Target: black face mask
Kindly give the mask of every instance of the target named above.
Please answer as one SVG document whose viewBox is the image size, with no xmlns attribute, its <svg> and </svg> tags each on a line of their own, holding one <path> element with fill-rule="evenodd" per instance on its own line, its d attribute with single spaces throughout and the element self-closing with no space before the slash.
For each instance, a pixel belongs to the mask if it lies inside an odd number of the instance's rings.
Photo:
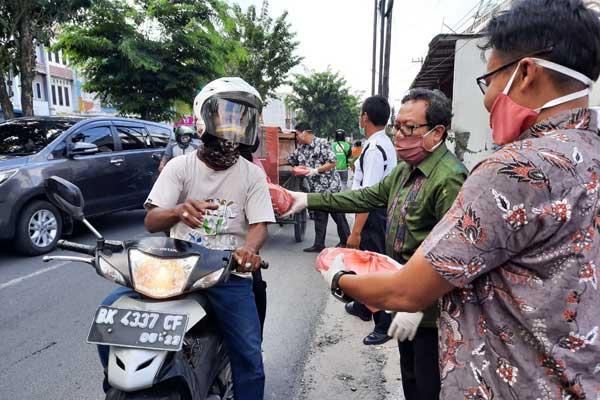
<svg viewBox="0 0 600 400">
<path fill-rule="evenodd" d="M 214 136 L 205 134 L 202 138 L 203 144 L 198 153 L 200 159 L 204 162 L 211 168 L 218 171 L 225 170 L 231 167 L 237 162 L 240 155 L 239 145 L 232 142 L 214 137 Z"/>
</svg>

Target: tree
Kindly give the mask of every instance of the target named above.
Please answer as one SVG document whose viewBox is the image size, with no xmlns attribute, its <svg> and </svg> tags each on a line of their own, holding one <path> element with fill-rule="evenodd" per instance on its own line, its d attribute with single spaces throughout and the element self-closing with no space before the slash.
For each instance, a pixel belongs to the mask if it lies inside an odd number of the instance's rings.
<svg viewBox="0 0 600 400">
<path fill-rule="evenodd" d="M 59 23 L 70 20 L 78 14 L 84 7 L 89 6 L 90 0 L 3 0 L 0 6 L 0 58 L 0 75 L 5 76 L 11 65 L 19 72 L 21 83 L 21 105 L 24 116 L 33 116 L 33 80 L 35 76 L 36 57 L 35 49 L 36 43 L 47 44 L 54 33 L 54 29 Z M 6 93 L 0 87 L 0 100 L 4 106 Z M 5 89 L 4 78 L 0 78 L 0 82 Z"/>
<path fill-rule="evenodd" d="M 169 120 L 175 117 L 174 104 L 178 100 L 190 103 L 201 86 L 224 73 L 224 60 L 236 51 L 236 46 L 224 40 L 220 31 L 230 23 L 227 16 L 228 7 L 219 0 L 131 0 L 127 1 L 109 0 L 96 0 L 86 12 L 81 23 L 64 26 L 56 46 L 66 52 L 68 59 L 82 70 L 85 80 L 84 89 L 97 94 L 101 100 L 117 108 L 122 114 L 137 115 L 149 120 Z"/>
<path fill-rule="evenodd" d="M 290 30 L 290 25 L 287 21 L 287 11 L 274 20 L 268 15 L 268 1 L 264 0 L 259 13 L 254 6 L 249 6 L 245 13 L 237 4 L 233 6 L 235 24 L 232 34 L 232 39 L 240 43 L 244 51 L 239 60 L 227 69 L 229 74 L 241 77 L 256 88 L 264 100 L 275 95 L 275 90 L 285 83 L 290 70 L 301 62 L 302 58 L 294 54 L 299 44 L 295 39 L 296 34 Z"/>
<path fill-rule="evenodd" d="M 292 84 L 293 95 L 287 98 L 288 105 L 297 110 L 299 114 L 297 119 L 309 123 L 318 136 L 327 137 L 333 134 L 336 129 L 343 129 L 354 136 L 358 129 L 358 123 L 360 111 L 359 98 L 351 93 L 346 80 L 337 73 L 327 70 L 328 71 L 314 73 L 309 76 L 295 75 L 295 80 Z"/>
<path fill-rule="evenodd" d="M 14 118 L 14 113 L 12 104 L 10 100 L 10 95 L 8 91 L 6 78 L 15 60 L 15 45 L 13 35 L 14 30 L 15 32 L 14 22 L 9 18 L 8 5 L 6 2 L 0 2 L 0 105 L 2 108 L 2 112 L 4 119 Z"/>
</svg>

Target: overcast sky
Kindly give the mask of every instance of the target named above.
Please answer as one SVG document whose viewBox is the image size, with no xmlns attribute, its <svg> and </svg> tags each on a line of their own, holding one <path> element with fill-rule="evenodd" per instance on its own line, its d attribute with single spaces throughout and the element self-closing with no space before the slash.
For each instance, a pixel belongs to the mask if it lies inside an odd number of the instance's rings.
<svg viewBox="0 0 600 400">
<path fill-rule="evenodd" d="M 321 71 L 330 66 L 332 70 L 341 72 L 354 90 L 368 96 L 371 90 L 372 39 L 373 25 L 373 0 L 270 0 L 270 16 L 277 16 L 286 10 L 290 13 L 288 19 L 300 42 L 298 53 L 304 57 L 303 64 L 310 69 Z M 449 32 L 448 28 L 442 28 L 443 22 L 455 29 L 463 17 L 473 11 L 479 0 L 395 0 L 393 16 L 392 59 L 390 73 L 390 99 L 396 104 L 412 82 L 420 68 L 420 64 L 411 61 L 426 56 L 429 42 L 436 34 Z M 244 8 L 251 4 L 261 7 L 262 0 L 236 0 Z"/>
</svg>

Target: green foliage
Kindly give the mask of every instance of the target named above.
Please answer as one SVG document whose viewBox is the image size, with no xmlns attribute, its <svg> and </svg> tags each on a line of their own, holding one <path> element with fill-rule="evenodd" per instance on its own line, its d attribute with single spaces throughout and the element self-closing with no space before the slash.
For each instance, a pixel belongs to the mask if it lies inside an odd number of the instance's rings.
<svg viewBox="0 0 600 400">
<path fill-rule="evenodd" d="M 290 25 L 287 21 L 287 11 L 274 20 L 268 15 L 268 1 L 264 1 L 259 12 L 254 6 L 249 6 L 245 13 L 238 4 L 233 6 L 234 24 L 229 32 L 232 40 L 240 44 L 244 52 L 238 52 L 236 56 L 228 66 L 227 70 L 230 75 L 241 77 L 256 88 L 265 101 L 267 97 L 273 97 L 276 89 L 285 83 L 290 70 L 301 62 L 302 58 L 294 54 L 299 44 L 295 39 L 296 34 L 290 30 Z"/>
<path fill-rule="evenodd" d="M 357 137 L 360 108 L 359 98 L 351 93 L 346 81 L 340 74 L 328 71 L 314 73 L 309 76 L 295 75 L 295 81 L 291 83 L 294 94 L 287 99 L 288 105 L 297 110 L 298 114 L 297 120 L 308 122 L 316 133 L 322 137 L 332 137 L 336 129 L 343 129 L 349 134 Z"/>
<path fill-rule="evenodd" d="M 10 66 L 20 74 L 21 84 L 21 103 L 23 111 L 26 116 L 33 115 L 33 92 L 32 85 L 35 74 L 35 43 L 47 44 L 54 33 L 55 27 L 60 23 L 76 19 L 84 8 L 90 6 L 91 0 L 1 0 L 0 5 L 0 75 L 6 75 Z M 5 97 L 0 89 L 0 100 L 4 105 Z"/>
<path fill-rule="evenodd" d="M 227 7 L 218 0 L 131 0 L 126 2 L 115 0 L 95 0 L 78 24 L 63 25 L 56 48 L 64 50 L 70 62 L 81 68 L 85 78 L 85 89 L 98 95 L 102 101 L 112 105 L 125 115 L 138 115 L 145 119 L 158 120 L 170 120 L 177 117 L 173 107 L 176 101 L 192 102 L 198 88 L 225 73 L 223 66 L 234 46 L 223 38 L 221 31 L 228 22 Z"/>
</svg>

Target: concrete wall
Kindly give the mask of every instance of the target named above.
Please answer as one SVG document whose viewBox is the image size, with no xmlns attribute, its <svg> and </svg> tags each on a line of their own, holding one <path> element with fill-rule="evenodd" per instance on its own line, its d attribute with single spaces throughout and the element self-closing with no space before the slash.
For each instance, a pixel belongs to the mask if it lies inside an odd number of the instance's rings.
<svg viewBox="0 0 600 400">
<path fill-rule="evenodd" d="M 452 130 L 457 132 L 456 137 L 465 139 L 467 149 L 463 156 L 463 161 L 467 168 L 471 169 L 482 159 L 491 152 L 493 147 L 491 131 L 489 124 L 489 114 L 483 105 L 483 95 L 475 82 L 476 78 L 484 73 L 486 69 L 486 63 L 481 56 L 481 51 L 477 46 L 480 40 L 467 40 L 463 39 L 456 42 L 457 53 L 455 59 L 453 103 L 453 110 L 454 116 L 452 124 Z M 449 140 L 448 146 L 454 150 L 455 145 Z"/>
</svg>

